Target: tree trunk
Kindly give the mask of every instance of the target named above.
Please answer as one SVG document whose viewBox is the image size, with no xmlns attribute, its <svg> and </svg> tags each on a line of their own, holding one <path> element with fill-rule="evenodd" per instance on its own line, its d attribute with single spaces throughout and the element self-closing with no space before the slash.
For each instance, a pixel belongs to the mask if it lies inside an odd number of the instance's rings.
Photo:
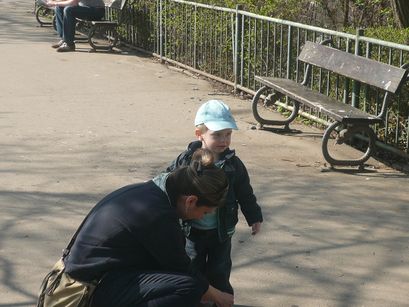
<svg viewBox="0 0 409 307">
<path fill-rule="evenodd" d="M 343 19 L 343 27 L 346 28 L 349 24 L 348 25 L 349 19 L 349 0 L 344 0 L 343 5 L 344 14 Z"/>
<path fill-rule="evenodd" d="M 393 8 L 395 19 L 398 24 L 398 26 L 402 28 L 406 28 L 409 27 L 409 1 L 405 0 L 390 0 L 392 8 Z"/>
</svg>

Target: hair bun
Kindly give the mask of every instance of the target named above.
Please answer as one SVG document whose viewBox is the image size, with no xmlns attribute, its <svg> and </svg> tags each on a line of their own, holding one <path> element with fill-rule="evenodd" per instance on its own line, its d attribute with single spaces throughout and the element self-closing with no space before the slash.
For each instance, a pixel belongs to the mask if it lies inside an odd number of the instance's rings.
<svg viewBox="0 0 409 307">
<path fill-rule="evenodd" d="M 191 164 L 195 166 L 201 165 L 204 167 L 210 167 L 214 165 L 214 161 L 215 159 L 214 155 L 210 150 L 201 148 L 196 150 L 192 156 Z"/>
<path fill-rule="evenodd" d="M 169 188 L 172 201 L 176 201 L 177 197 L 184 195 L 194 195 L 198 197 L 196 204 L 198 206 L 219 207 L 224 205 L 225 199 L 229 186 L 227 177 L 223 169 L 216 167 L 214 163 L 215 157 L 213 153 L 207 149 L 198 149 L 193 153 L 190 165 L 188 166 L 182 166 L 170 173 L 167 182 L 167 188 Z"/>
</svg>

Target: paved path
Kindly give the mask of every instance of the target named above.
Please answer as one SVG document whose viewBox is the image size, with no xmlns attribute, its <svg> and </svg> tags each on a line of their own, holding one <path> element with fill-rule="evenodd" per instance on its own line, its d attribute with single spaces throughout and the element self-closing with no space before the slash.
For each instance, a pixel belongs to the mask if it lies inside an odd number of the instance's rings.
<svg viewBox="0 0 409 307">
<path fill-rule="evenodd" d="M 33 306 L 41 279 L 57 259 L 72 234 L 86 213 L 102 196 L 116 188 L 130 183 L 149 179 L 165 167 L 193 138 L 192 123 L 197 106 L 209 99 L 219 98 L 231 105 L 240 129 L 234 133 L 233 147 L 245 162 L 251 175 L 253 186 L 264 211 L 265 220 L 261 235 L 250 237 L 248 228 L 242 220 L 233 239 L 233 267 L 232 281 L 236 291 L 236 306 L 409 306 L 409 206 L 408 177 L 371 160 L 376 171 L 366 173 L 344 172 L 322 172 L 323 160 L 319 148 L 320 133 L 313 130 L 297 135 L 286 135 L 251 129 L 253 123 L 249 102 L 219 92 L 206 81 L 173 70 L 144 55 L 130 52 L 121 54 L 88 53 L 86 44 L 79 44 L 77 53 L 58 54 L 49 47 L 57 39 L 51 28 L 38 28 L 32 13 L 32 1 L 0 0 L 0 269 L 0 306 Z M 294 126 L 306 132 L 306 127 Z"/>
</svg>

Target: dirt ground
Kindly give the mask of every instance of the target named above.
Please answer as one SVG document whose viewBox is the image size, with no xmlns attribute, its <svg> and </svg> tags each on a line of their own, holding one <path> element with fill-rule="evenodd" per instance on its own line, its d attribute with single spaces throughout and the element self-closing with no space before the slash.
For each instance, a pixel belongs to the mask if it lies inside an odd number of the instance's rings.
<svg viewBox="0 0 409 307">
<path fill-rule="evenodd" d="M 79 44 L 76 53 L 57 54 L 49 45 L 57 39 L 52 29 L 38 27 L 32 13 L 32 1 L 0 0 L 0 172 L 0 306 L 33 306 L 41 280 L 56 260 L 86 213 L 104 195 L 121 186 L 150 179 L 164 168 L 193 138 L 193 121 L 195 112 L 200 104 L 210 99 L 222 99 L 231 106 L 240 130 L 234 133 L 232 146 L 247 166 L 254 189 L 264 213 L 262 232 L 253 238 L 242 216 L 233 239 L 233 263 L 232 282 L 236 292 L 236 307 L 303 306 L 409 306 L 409 207 L 408 176 L 371 159 L 368 171 L 359 173 L 354 171 L 327 171 L 320 149 L 321 131 L 296 124 L 291 127 L 304 133 L 288 134 L 265 130 L 255 130 L 249 101 L 220 91 L 207 81 L 168 67 L 145 55 L 131 51 L 114 53 L 88 53 L 89 45 Z"/>
</svg>

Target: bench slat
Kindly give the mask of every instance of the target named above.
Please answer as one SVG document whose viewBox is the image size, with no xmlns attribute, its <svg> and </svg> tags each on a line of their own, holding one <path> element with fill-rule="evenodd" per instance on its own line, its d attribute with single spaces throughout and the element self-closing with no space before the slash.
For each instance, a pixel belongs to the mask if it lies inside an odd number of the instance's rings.
<svg viewBox="0 0 409 307">
<path fill-rule="evenodd" d="M 294 100 L 298 101 L 303 104 L 310 106 L 340 122 L 347 123 L 379 123 L 383 120 L 378 118 L 377 117 L 355 108 L 350 105 L 339 102 L 337 100 L 312 90 L 292 80 L 279 78 L 255 76 L 255 79 L 265 85 L 272 88 Z"/>
<path fill-rule="evenodd" d="M 95 25 L 108 26 L 114 27 L 118 26 L 118 22 L 114 21 L 104 20 L 100 20 L 102 21 L 91 21 L 91 24 Z"/>
<path fill-rule="evenodd" d="M 302 49 L 298 59 L 302 61 L 328 70 L 347 77 L 382 89 L 389 92 L 394 93 L 398 90 L 401 84 L 406 77 L 407 71 L 403 69 L 352 54 L 322 45 L 307 41 Z"/>
</svg>

